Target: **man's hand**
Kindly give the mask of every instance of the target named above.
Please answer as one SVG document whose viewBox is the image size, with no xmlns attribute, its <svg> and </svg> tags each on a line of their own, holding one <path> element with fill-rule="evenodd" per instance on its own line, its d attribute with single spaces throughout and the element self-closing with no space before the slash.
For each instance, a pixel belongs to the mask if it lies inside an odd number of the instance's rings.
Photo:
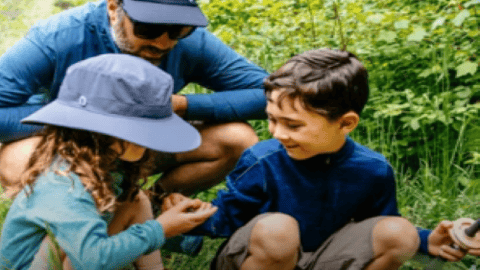
<svg viewBox="0 0 480 270">
<path fill-rule="evenodd" d="M 188 104 L 187 99 L 185 96 L 181 95 L 172 95 L 172 108 L 174 112 L 175 113 L 179 116 L 183 118 L 184 118 L 187 110 L 187 106 Z"/>
<path fill-rule="evenodd" d="M 449 229 L 453 228 L 453 222 L 449 221 L 443 221 L 433 230 L 428 239 L 428 250 L 430 254 L 434 256 L 438 256 L 452 262 L 461 260 L 466 254 L 466 252 L 459 249 L 456 249 L 451 246 L 454 243 L 449 233 Z"/>
<path fill-rule="evenodd" d="M 217 211 L 217 207 L 213 207 L 210 203 L 203 202 L 198 199 L 191 200 L 193 199 L 186 198 L 181 201 L 180 202 L 161 214 L 156 220 L 162 225 L 164 231 L 165 237 L 169 238 L 189 231 L 201 224 Z"/>
</svg>

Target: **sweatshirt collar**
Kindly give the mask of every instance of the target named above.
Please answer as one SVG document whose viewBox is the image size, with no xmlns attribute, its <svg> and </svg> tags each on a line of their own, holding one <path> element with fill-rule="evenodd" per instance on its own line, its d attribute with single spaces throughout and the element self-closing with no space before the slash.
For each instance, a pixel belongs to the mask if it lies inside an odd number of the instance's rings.
<svg viewBox="0 0 480 270">
<path fill-rule="evenodd" d="M 345 143 L 337 152 L 332 153 L 320 154 L 304 160 L 296 160 L 297 163 L 302 164 L 306 166 L 315 166 L 324 168 L 325 167 L 330 167 L 341 162 L 346 159 L 352 154 L 354 147 L 355 142 L 351 138 L 347 136 Z"/>
</svg>

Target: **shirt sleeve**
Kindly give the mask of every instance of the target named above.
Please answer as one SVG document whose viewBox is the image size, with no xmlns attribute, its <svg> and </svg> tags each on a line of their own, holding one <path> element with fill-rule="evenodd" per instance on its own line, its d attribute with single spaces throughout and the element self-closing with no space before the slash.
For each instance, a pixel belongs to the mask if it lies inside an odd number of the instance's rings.
<svg viewBox="0 0 480 270">
<path fill-rule="evenodd" d="M 38 130 L 40 128 L 34 126 L 21 124 L 20 120 L 42 107 L 43 104 L 36 102 L 38 99 L 33 102 L 28 101 L 34 95 L 40 94 L 42 89 L 47 89 L 52 78 L 54 70 L 54 65 L 44 52 L 33 42 L 29 38 L 36 29 L 32 29 L 27 36 L 23 38 L 19 41 L 0 57 L 0 142 L 4 142 L 20 138 L 25 137 Z"/>
<path fill-rule="evenodd" d="M 247 222 L 260 213 L 260 211 L 267 202 L 267 194 L 265 190 L 264 170 L 261 164 L 250 154 L 248 149 L 242 156 L 237 164 L 236 168 L 227 176 L 227 190 L 219 191 L 217 198 L 211 203 L 219 208 L 217 212 L 204 223 L 192 231 L 191 234 L 207 235 L 211 237 L 229 237 L 239 228 L 247 223 Z"/>
<path fill-rule="evenodd" d="M 187 50 L 189 55 L 195 63 L 193 71 L 191 73 L 190 80 L 217 92 L 212 94 L 203 94 L 187 95 L 188 105 L 186 118 L 191 119 L 211 119 L 219 121 L 227 121 L 253 119 L 264 119 L 266 116 L 265 112 L 266 100 L 263 90 L 263 80 L 269 74 L 264 70 L 237 53 L 212 34 L 203 29 L 198 29 L 195 34 L 196 39 L 191 38 L 190 42 L 201 42 L 193 46 L 186 45 L 191 51 Z M 196 46 L 199 51 L 193 51 Z"/>
<path fill-rule="evenodd" d="M 390 165 L 387 165 L 385 173 L 383 179 L 378 179 L 376 185 L 378 187 L 382 187 L 376 189 L 377 196 L 372 207 L 374 212 L 378 215 L 400 216 L 397 205 L 395 179 L 393 169 Z"/>
<path fill-rule="evenodd" d="M 399 216 L 396 197 L 396 193 L 395 180 L 393 169 L 389 164 L 387 170 L 386 176 L 382 182 L 384 183 L 384 189 L 379 192 L 378 198 L 374 206 L 374 209 L 379 212 L 379 215 Z M 428 238 L 431 232 L 430 230 L 419 228 L 417 228 L 420 240 L 420 247 L 419 251 L 425 254 L 429 254 L 428 251 Z"/>
<path fill-rule="evenodd" d="M 125 266 L 134 261 L 140 256 L 151 252 L 161 247 L 165 241 L 162 226 L 155 220 L 148 221 L 143 224 L 137 224 L 130 227 L 126 230 L 113 236 L 107 235 L 107 224 L 101 217 L 90 194 L 84 189 L 78 178 L 72 187 L 70 178 L 49 173 L 49 178 L 55 177 L 55 181 L 43 181 L 35 186 L 33 195 L 27 198 L 34 206 L 28 209 L 25 216 L 38 226 L 46 229 L 46 223 L 61 247 L 70 259 L 75 269 L 118 269 Z"/>
</svg>

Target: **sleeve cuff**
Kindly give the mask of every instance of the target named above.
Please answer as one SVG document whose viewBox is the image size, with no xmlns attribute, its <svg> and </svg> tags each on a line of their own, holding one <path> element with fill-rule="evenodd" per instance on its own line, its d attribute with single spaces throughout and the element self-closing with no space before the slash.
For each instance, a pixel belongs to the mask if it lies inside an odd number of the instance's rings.
<svg viewBox="0 0 480 270">
<path fill-rule="evenodd" d="M 431 232 L 431 230 L 424 229 L 420 228 L 417 228 L 418 234 L 419 234 L 420 242 L 419 252 L 420 252 L 424 254 L 429 255 L 428 246 L 428 237 L 430 236 Z"/>
<path fill-rule="evenodd" d="M 185 117 L 186 121 L 187 120 L 214 119 L 214 104 L 212 100 L 208 94 L 196 94 L 192 95 L 185 95 L 187 99 L 187 111 Z"/>
<path fill-rule="evenodd" d="M 146 222 L 145 223 L 145 224 L 151 227 L 153 232 L 152 236 L 154 236 L 154 244 L 150 250 L 150 252 L 156 250 L 160 249 L 164 244 L 166 240 L 165 238 L 164 231 L 162 226 L 158 221 L 154 220 L 150 220 Z"/>
<path fill-rule="evenodd" d="M 199 236 L 184 235 L 180 235 L 167 239 L 163 248 L 170 251 L 188 255 L 191 256 L 195 256 L 199 253 L 202 248 L 203 244 L 203 237 Z"/>
<path fill-rule="evenodd" d="M 265 109 L 266 105 L 266 99 L 262 89 L 246 89 L 242 90 L 236 90 L 206 94 L 186 95 L 188 104 L 185 119 L 190 120 L 211 120 L 225 122 L 256 119 L 265 119 L 266 117 Z"/>
</svg>

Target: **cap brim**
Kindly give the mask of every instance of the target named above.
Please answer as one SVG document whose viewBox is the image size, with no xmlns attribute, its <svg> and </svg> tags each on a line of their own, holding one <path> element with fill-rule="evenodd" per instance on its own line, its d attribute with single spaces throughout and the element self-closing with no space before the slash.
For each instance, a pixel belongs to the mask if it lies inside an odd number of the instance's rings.
<svg viewBox="0 0 480 270">
<path fill-rule="evenodd" d="M 140 145 L 153 150 L 165 152 L 184 152 L 193 150 L 200 146 L 201 142 L 201 137 L 198 131 L 192 126 L 175 114 L 165 118 L 157 119 L 111 115 L 107 115 L 91 112 L 83 109 L 67 106 L 58 101 L 54 101 L 27 117 L 21 120 L 22 123 L 31 124 L 46 124 L 95 132 L 111 136 Z"/>
<path fill-rule="evenodd" d="M 132 19 L 140 22 L 156 24 L 169 24 L 188 25 L 202 27 L 207 26 L 208 22 L 206 18 L 198 6 L 172 5 L 139 1 L 124 1 L 123 6 L 124 9 Z"/>
</svg>

